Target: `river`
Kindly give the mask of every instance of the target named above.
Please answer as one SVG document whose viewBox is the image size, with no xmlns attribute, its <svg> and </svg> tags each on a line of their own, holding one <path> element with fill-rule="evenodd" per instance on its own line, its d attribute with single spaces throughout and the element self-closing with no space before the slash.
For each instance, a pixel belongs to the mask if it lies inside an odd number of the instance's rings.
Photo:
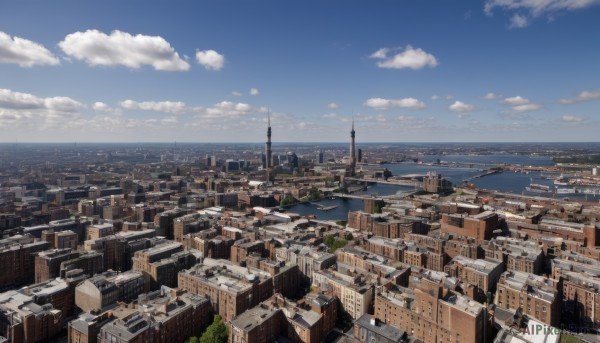
<svg viewBox="0 0 600 343">
<path fill-rule="evenodd" d="M 552 196 L 548 194 L 539 194 L 526 192 L 525 187 L 532 183 L 552 186 L 554 181 L 541 178 L 541 172 L 518 173 L 506 172 L 494 174 L 471 181 L 477 188 L 535 196 L 535 195 Z M 500 163 L 505 164 L 528 166 L 553 166 L 552 158 L 543 156 L 503 155 L 448 155 L 444 156 L 423 156 L 423 162 L 435 162 L 438 158 L 443 162 L 496 164 Z M 318 204 L 297 204 L 286 209 L 290 212 L 297 213 L 302 215 L 315 214 L 319 220 L 347 220 L 347 212 L 361 210 L 363 206 L 363 200 L 333 199 L 323 199 Z M 482 167 L 468 168 L 452 168 L 441 166 L 417 164 L 386 164 L 380 168 L 388 168 L 394 176 L 413 174 L 425 174 L 429 172 L 437 172 L 449 179 L 455 184 L 461 184 L 464 180 L 481 173 Z M 368 186 L 368 190 L 355 193 L 362 194 L 390 195 L 399 192 L 412 190 L 412 187 L 383 184 L 373 184 Z M 558 198 L 585 199 L 585 195 L 577 194 L 569 194 Z M 329 211 L 316 210 L 318 206 L 335 206 L 339 207 Z M 599 201 L 600 197 L 590 195 L 586 198 L 590 201 Z"/>
</svg>

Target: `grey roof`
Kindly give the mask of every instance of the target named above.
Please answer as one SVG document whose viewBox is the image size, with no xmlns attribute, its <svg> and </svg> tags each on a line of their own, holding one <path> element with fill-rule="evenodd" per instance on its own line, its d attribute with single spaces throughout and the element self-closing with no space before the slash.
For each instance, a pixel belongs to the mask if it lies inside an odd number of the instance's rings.
<svg viewBox="0 0 600 343">
<path fill-rule="evenodd" d="M 405 331 L 395 328 L 394 326 L 388 325 L 375 319 L 373 315 L 368 314 L 364 314 L 354 322 L 355 324 L 368 330 L 376 334 L 386 338 L 394 342 L 402 342 L 406 338 L 407 334 Z"/>
</svg>

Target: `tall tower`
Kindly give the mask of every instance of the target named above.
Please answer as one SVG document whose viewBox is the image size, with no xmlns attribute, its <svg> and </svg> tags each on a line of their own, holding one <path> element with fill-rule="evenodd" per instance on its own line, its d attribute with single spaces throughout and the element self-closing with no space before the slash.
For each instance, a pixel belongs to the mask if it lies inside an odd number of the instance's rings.
<svg viewBox="0 0 600 343">
<path fill-rule="evenodd" d="M 352 123 L 352 129 L 350 133 L 351 137 L 350 150 L 350 159 L 351 175 L 354 176 L 356 164 L 355 140 L 354 120 L 353 118 Z"/>
<path fill-rule="evenodd" d="M 268 126 L 267 133 L 266 152 L 265 163 L 265 167 L 268 171 L 272 166 L 272 160 L 271 139 L 271 135 L 270 114 L 270 110 L 268 113 Z"/>
</svg>

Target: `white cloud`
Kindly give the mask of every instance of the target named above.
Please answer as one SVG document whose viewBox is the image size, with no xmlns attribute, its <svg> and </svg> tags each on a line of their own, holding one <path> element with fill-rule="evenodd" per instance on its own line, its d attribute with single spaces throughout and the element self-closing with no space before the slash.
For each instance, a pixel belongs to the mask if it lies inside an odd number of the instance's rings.
<svg viewBox="0 0 600 343">
<path fill-rule="evenodd" d="M 431 98 L 433 100 L 438 100 L 440 97 L 437 95 L 432 95 Z"/>
<path fill-rule="evenodd" d="M 94 111 L 102 113 L 115 115 L 119 116 L 122 115 L 122 110 L 119 108 L 112 108 L 108 105 L 106 103 L 100 102 L 94 102 L 91 107 Z"/>
<path fill-rule="evenodd" d="M 543 106 L 539 104 L 531 102 L 529 99 L 517 96 L 506 98 L 500 102 L 510 106 L 514 112 L 526 112 L 535 111 L 541 109 Z"/>
<path fill-rule="evenodd" d="M 134 36 L 126 32 L 116 30 L 109 35 L 97 30 L 88 30 L 84 32 L 77 32 L 67 35 L 64 40 L 59 43 L 59 47 L 68 55 L 91 65 L 113 66 L 122 65 L 130 68 L 137 69 L 144 65 L 151 65 L 155 70 L 170 71 L 184 71 L 189 70 L 190 66 L 187 62 L 180 58 L 178 54 L 165 39 L 159 36 L 148 36 L 139 34 Z"/>
<path fill-rule="evenodd" d="M 513 106 L 520 105 L 522 105 L 530 103 L 530 100 L 527 99 L 520 96 L 515 96 L 513 97 L 505 98 L 502 102 L 505 104 Z"/>
<path fill-rule="evenodd" d="M 92 109 L 96 111 L 107 111 L 111 108 L 108 105 L 102 102 L 96 102 L 92 105 Z"/>
<path fill-rule="evenodd" d="M 512 109 L 517 112 L 525 112 L 534 111 L 538 110 L 542 108 L 542 105 L 533 103 L 530 103 L 526 104 L 514 106 L 513 105 Z"/>
<path fill-rule="evenodd" d="M 489 92 L 483 96 L 483 99 L 488 100 L 492 100 L 499 99 L 500 97 L 500 96 L 492 92 Z"/>
<path fill-rule="evenodd" d="M 85 105 L 75 100 L 68 97 L 59 96 L 55 97 L 41 98 L 31 94 L 17 92 L 7 89 L 0 89 L 0 127 L 29 127 L 39 129 L 56 126 L 74 120 L 80 116 L 79 110 L 85 107 Z"/>
<path fill-rule="evenodd" d="M 243 93 L 242 93 L 238 91 L 233 91 L 232 94 L 234 96 L 239 96 L 237 97 L 243 96 Z"/>
<path fill-rule="evenodd" d="M 370 58 L 384 59 L 387 58 L 387 54 L 391 51 L 390 50 L 389 48 L 382 48 L 370 55 Z"/>
<path fill-rule="evenodd" d="M 225 59 L 224 55 L 220 54 L 214 50 L 209 50 L 199 51 L 199 49 L 196 53 L 196 59 L 198 63 L 202 65 L 208 70 L 212 70 L 219 71 L 224 67 Z"/>
<path fill-rule="evenodd" d="M 45 107 L 51 110 L 69 112 L 74 112 L 84 107 L 83 104 L 68 97 L 54 97 L 50 98 L 44 98 Z"/>
<path fill-rule="evenodd" d="M 0 108 L 11 109 L 23 109 L 46 110 L 73 112 L 85 106 L 83 104 L 67 97 L 58 97 L 40 98 L 27 93 L 14 92 L 8 89 L 0 89 Z"/>
<path fill-rule="evenodd" d="M 452 95 L 447 95 L 446 98 L 448 100 L 450 100 L 454 98 L 454 96 Z"/>
<path fill-rule="evenodd" d="M 388 48 L 382 48 L 370 55 L 371 58 L 380 59 L 383 61 L 377 62 L 377 66 L 381 68 L 399 69 L 408 68 L 415 69 L 415 70 L 423 68 L 427 66 L 434 67 L 438 64 L 437 59 L 431 54 L 419 48 L 416 49 L 409 45 L 403 50 L 403 51 L 391 56 L 387 56 L 392 50 Z"/>
<path fill-rule="evenodd" d="M 211 107 L 201 110 L 200 116 L 204 118 L 220 118 L 224 119 L 231 118 L 235 118 L 244 116 L 256 111 L 249 105 L 245 103 L 236 103 L 228 101 L 223 101 L 216 104 Z"/>
<path fill-rule="evenodd" d="M 392 99 L 375 98 L 371 98 L 365 101 L 364 106 L 383 110 L 388 109 L 394 107 L 412 109 L 420 109 L 426 107 L 425 103 L 414 98 Z"/>
<path fill-rule="evenodd" d="M 523 28 L 529 25 L 527 17 L 524 16 L 519 14 L 515 14 L 510 18 L 509 28 Z"/>
<path fill-rule="evenodd" d="M 337 109 L 339 106 L 334 102 L 332 102 L 328 104 L 327 107 L 327 108 L 332 109 Z"/>
<path fill-rule="evenodd" d="M 325 114 L 321 117 L 326 118 L 336 118 L 338 117 L 336 113 L 328 113 L 326 114 Z"/>
<path fill-rule="evenodd" d="M 456 101 L 448 107 L 449 110 L 454 112 L 461 113 L 465 113 L 472 112 L 477 110 L 477 107 L 471 104 L 467 104 L 460 101 Z"/>
<path fill-rule="evenodd" d="M 190 110 L 185 103 L 178 101 L 149 101 L 139 102 L 132 100 L 125 100 L 120 102 L 120 107 L 131 110 L 141 110 L 161 112 L 173 114 L 179 114 L 184 113 Z"/>
<path fill-rule="evenodd" d="M 259 92 L 257 88 L 252 88 L 251 87 L 250 92 L 249 94 L 253 96 L 255 96 L 259 94 Z"/>
<path fill-rule="evenodd" d="M 487 0 L 484 6 L 484 10 L 486 14 L 491 16 L 497 7 L 511 14 L 510 24 L 509 27 L 514 28 L 521 28 L 527 26 L 530 18 L 535 18 L 543 15 L 547 15 L 549 20 L 553 20 L 555 13 L 578 10 L 600 4 L 600 0 Z"/>
<path fill-rule="evenodd" d="M 564 115 L 561 117 L 561 121 L 568 122 L 579 122 L 583 121 L 583 117 L 574 115 Z"/>
<path fill-rule="evenodd" d="M 569 99 L 561 99 L 560 102 L 562 104 L 571 104 L 581 102 L 596 100 L 600 100 L 600 88 L 599 90 L 591 91 L 583 91 L 578 94 L 575 98 Z"/>
<path fill-rule="evenodd" d="M 0 31 L 0 63 L 12 64 L 16 64 L 22 67 L 31 67 L 35 65 L 56 65 L 60 63 L 58 59 L 48 50 L 41 44 L 19 37 L 12 37 L 4 32 Z"/>
</svg>

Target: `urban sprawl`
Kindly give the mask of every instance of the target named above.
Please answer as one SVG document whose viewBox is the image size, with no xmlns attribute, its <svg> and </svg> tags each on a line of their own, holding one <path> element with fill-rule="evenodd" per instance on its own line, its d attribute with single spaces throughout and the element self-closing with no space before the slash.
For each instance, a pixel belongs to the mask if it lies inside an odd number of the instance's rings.
<svg viewBox="0 0 600 343">
<path fill-rule="evenodd" d="M 73 343 L 190 342 L 223 324 L 229 343 L 302 342 L 309 343 L 330 342 L 562 342 L 598 342 L 600 323 L 600 208 L 596 194 L 600 184 L 597 167 L 592 163 L 555 163 L 551 166 L 500 164 L 482 166 L 481 172 L 462 182 L 451 182 L 440 172 L 395 176 L 386 166 L 403 163 L 421 165 L 425 155 L 498 153 L 491 147 L 451 145 L 420 148 L 412 145 L 401 151 L 384 144 L 355 144 L 356 134 L 352 123 L 349 145 L 296 145 L 273 144 L 269 122 L 266 145 L 236 144 L 5 144 L 0 150 L 0 342 L 68 342 Z M 554 191 L 532 179 L 527 193 L 478 189 L 470 181 L 498 174 L 539 172 L 557 186 Z M 509 147 L 514 154 L 552 156 L 559 153 L 559 145 L 538 145 L 534 148 L 517 145 Z M 333 221 L 321 217 L 347 202 L 360 202 L 360 207 Z M 372 184 L 401 186 L 402 191 L 388 195 L 368 193 Z M 312 214 L 294 213 L 299 204 L 312 204 Z M 431 165 L 455 168 L 440 159 Z"/>
</svg>

